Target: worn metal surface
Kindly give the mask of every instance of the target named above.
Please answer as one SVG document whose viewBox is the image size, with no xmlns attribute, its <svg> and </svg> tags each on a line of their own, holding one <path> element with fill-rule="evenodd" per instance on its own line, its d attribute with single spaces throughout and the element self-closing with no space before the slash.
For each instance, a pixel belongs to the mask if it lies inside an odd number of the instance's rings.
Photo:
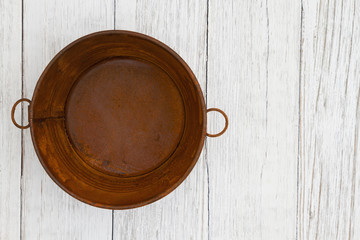
<svg viewBox="0 0 360 240">
<path fill-rule="evenodd" d="M 177 54 L 164 44 L 148 36 L 128 31 L 104 31 L 85 36 L 67 46 L 51 61 L 41 76 L 35 89 L 29 112 L 31 134 L 35 149 L 42 165 L 53 180 L 63 189 L 75 198 L 92 205 L 105 208 L 122 209 L 137 207 L 156 201 L 176 188 L 188 175 L 196 163 L 204 143 L 206 132 L 206 108 L 201 90 L 194 75 L 186 64 Z"/>
<path fill-rule="evenodd" d="M 67 132 L 78 154 L 91 166 L 108 174 L 127 176 L 134 176 L 144 174 L 155 169 L 168 159 L 175 150 L 182 136 L 184 125 L 184 107 L 180 93 L 168 74 L 156 65 L 136 58 L 112 58 L 103 61 L 89 68 L 78 80 L 70 92 L 65 110 L 65 119 Z"/>
</svg>

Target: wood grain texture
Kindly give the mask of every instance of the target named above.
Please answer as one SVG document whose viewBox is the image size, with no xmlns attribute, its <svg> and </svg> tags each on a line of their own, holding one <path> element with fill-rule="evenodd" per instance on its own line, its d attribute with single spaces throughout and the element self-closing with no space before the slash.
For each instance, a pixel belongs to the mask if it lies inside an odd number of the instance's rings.
<svg viewBox="0 0 360 240">
<path fill-rule="evenodd" d="M 207 197 L 207 179 L 204 155 L 202 155 L 194 169 L 185 181 L 173 192 L 156 203 L 140 208 L 131 210 L 114 212 L 114 239 L 207 239 L 208 230 L 207 225 L 208 204 Z M 134 1 L 116 0 L 116 29 L 137 31 L 154 37 L 168 45 L 178 53 L 192 69 L 204 92 L 206 88 L 206 19 L 207 1 L 169 1 L 165 0 L 157 1 Z"/>
<path fill-rule="evenodd" d="M 210 202 L 209 225 L 209 239 L 296 239 L 296 221 L 298 130 L 299 82 L 300 2 L 283 0 L 275 1 L 225 1 L 209 0 L 208 82 L 207 97 L 208 107 L 220 107 L 228 114 L 230 123 L 228 130 L 223 136 L 217 139 L 207 139 L 207 154 L 208 158 Z M 221 115 L 211 114 L 208 120 L 208 126 L 211 132 L 215 132 L 221 119 Z"/>
<path fill-rule="evenodd" d="M 303 0 L 303 12 L 301 74 L 301 140 L 299 172 L 299 239 L 360 239 L 360 210 L 359 205 L 360 193 L 359 189 L 360 185 L 360 161 L 358 152 L 359 148 L 360 95 L 360 67 L 359 51 L 360 47 L 360 5 L 357 0 L 343 1 Z"/>
<path fill-rule="evenodd" d="M 69 196 L 55 184 L 45 172 L 35 154 L 29 131 L 25 131 L 25 148 L 23 164 L 22 223 L 21 239 L 110 239 L 112 232 L 112 216 L 111 211 L 95 208 L 80 202 Z M 24 87 L 25 97 L 31 98 L 37 81 L 48 62 L 53 58 L 55 54 L 72 41 L 91 32 L 113 28 L 113 1 L 92 1 L 82 0 L 68 1 L 24 0 L 24 63 Z"/>
<path fill-rule="evenodd" d="M 0 239 L 18 239 L 20 235 L 20 198 L 21 150 L 21 131 L 12 125 L 10 114 L 11 108 L 15 101 L 21 98 L 21 2 L 16 2 L 9 0 L 2 0 L 0 4 Z M 16 114 L 16 120 L 21 124 L 21 105 L 19 105 Z"/>
<path fill-rule="evenodd" d="M 211 239 L 360 239 L 360 176 L 359 141 L 360 101 L 360 57 L 360 3 L 356 0 L 269 0 L 237 1 L 233 0 L 171 1 L 80 0 L 68 1 L 23 0 L 23 14 L 21 1 L 4 0 L 0 4 L 0 177 L 0 239 Z M 23 95 L 31 99 L 38 78 L 51 58 L 71 41 L 91 32 L 113 28 L 117 29 L 132 30 L 153 36 L 173 48 L 189 65 L 197 76 L 208 102 L 208 107 L 219 107 L 228 114 L 230 122 L 228 131 L 220 138 L 208 139 L 202 155 L 193 171 L 180 187 L 160 201 L 138 209 L 111 212 L 86 205 L 67 195 L 47 176 L 35 154 L 29 130 L 23 132 L 24 147 L 22 152 L 22 132 L 13 126 L 10 119 L 11 105 Z M 223 122 L 219 114 L 209 113 L 208 124 L 211 134 L 221 130 Z M 20 107 L 16 113 L 16 119 L 21 121 Z M 22 14 L 23 18 L 23 43 L 22 38 Z"/>
</svg>

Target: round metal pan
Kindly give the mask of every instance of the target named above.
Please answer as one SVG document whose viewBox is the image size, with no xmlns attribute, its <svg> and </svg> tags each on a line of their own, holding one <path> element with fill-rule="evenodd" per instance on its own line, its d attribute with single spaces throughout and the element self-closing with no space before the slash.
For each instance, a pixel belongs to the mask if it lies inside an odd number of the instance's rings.
<svg viewBox="0 0 360 240">
<path fill-rule="evenodd" d="M 160 199 L 176 188 L 188 175 L 196 163 L 203 146 L 206 135 L 216 137 L 224 133 L 228 125 L 226 114 L 218 109 L 206 109 L 202 92 L 195 76 L 185 62 L 172 50 L 164 44 L 146 35 L 127 31 L 102 31 L 85 36 L 70 44 L 57 54 L 42 73 L 34 92 L 32 100 L 21 99 L 15 103 L 12 112 L 12 118 L 15 125 L 22 129 L 30 127 L 34 147 L 42 165 L 51 178 L 65 191 L 74 197 L 84 202 L 98 207 L 114 209 L 126 209 L 142 206 Z M 206 111 L 217 111 L 223 114 L 226 120 L 226 126 L 222 132 L 212 135 L 206 133 Z M 14 118 L 15 107 L 22 101 L 29 101 L 29 124 L 25 126 L 18 125 Z"/>
</svg>

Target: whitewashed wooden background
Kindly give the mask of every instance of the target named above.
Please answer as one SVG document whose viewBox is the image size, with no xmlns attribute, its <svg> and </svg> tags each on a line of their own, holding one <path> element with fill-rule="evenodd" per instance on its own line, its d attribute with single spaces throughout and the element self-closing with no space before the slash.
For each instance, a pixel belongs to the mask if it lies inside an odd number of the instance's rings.
<svg viewBox="0 0 360 240">
<path fill-rule="evenodd" d="M 360 2 L 355 0 L 138 0 L 0 0 L 0 207 L 0 240 L 25 239 L 115 239 L 182 239 L 251 239 L 360 239 L 360 112 Z M 181 186 L 165 198 L 153 204 L 133 210 L 111 211 L 88 206 L 72 198 L 55 185 L 42 168 L 33 149 L 29 130 L 21 131 L 13 126 L 10 119 L 10 110 L 14 102 L 21 97 L 31 98 L 36 83 L 42 71 L 55 54 L 72 41 L 86 34 L 105 29 L 120 29 L 137 31 L 155 37 L 177 51 L 191 67 L 200 82 L 209 107 L 220 107 L 228 113 L 230 125 L 226 134 L 219 138 L 207 140 L 201 156 L 194 170 Z M 217 114 L 209 114 L 209 128 L 212 133 L 220 129 L 223 122 Z M 26 123 L 27 112 L 17 111 L 17 119 Z"/>
</svg>

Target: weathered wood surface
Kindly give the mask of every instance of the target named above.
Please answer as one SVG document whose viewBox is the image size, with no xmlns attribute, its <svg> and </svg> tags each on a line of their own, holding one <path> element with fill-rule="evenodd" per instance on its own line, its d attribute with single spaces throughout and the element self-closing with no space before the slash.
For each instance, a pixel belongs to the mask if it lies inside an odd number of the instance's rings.
<svg viewBox="0 0 360 240">
<path fill-rule="evenodd" d="M 302 48 L 301 67 L 301 115 L 299 181 L 299 239 L 360 239 L 360 210 L 359 206 L 360 194 L 360 160 L 358 152 L 360 145 L 359 141 L 360 101 L 360 60 L 359 56 L 360 44 L 360 4 L 358 0 L 344 1 L 305 0 L 303 4 Z"/>
<path fill-rule="evenodd" d="M 223 1 L 215 0 L 161 1 L 89 0 L 61 1 L 29 0 L 17 1 L 3 0 L 0 4 L 0 105 L 1 109 L 0 178 L 0 239 L 356 239 L 360 238 L 360 173 L 359 145 L 360 59 L 358 52 L 360 45 L 360 4 L 355 0 L 288 0 Z M 22 131 L 12 126 L 9 113 L 13 103 L 22 96 L 31 98 L 38 77 L 54 55 L 70 42 L 85 34 L 106 29 L 121 29 L 137 31 L 155 37 L 177 51 L 191 67 L 200 82 L 209 107 L 219 107 L 228 114 L 230 122 L 228 131 L 220 138 L 208 140 L 198 163 L 191 174 L 178 189 L 160 201 L 138 209 L 114 212 L 88 206 L 67 195 L 47 176 L 36 157 L 28 130 Z M 209 131 L 213 133 L 221 129 L 223 121 L 220 115 L 211 112 L 208 119 Z M 16 119 L 21 121 L 20 107 L 16 113 Z"/>
<path fill-rule="evenodd" d="M 21 2 L 15 2 L 8 0 L 0 1 L 0 239 L 19 239 L 20 235 L 20 204 L 21 206 L 20 191 L 21 161 L 22 152 L 21 149 L 21 131 L 13 126 L 11 121 L 10 114 L 11 108 L 15 101 L 21 98 L 21 88 L 22 84 L 21 73 L 21 53 L 22 49 L 21 32 L 22 27 L 21 16 Z M 21 124 L 21 105 L 19 105 L 16 114 L 16 120 Z"/>
<path fill-rule="evenodd" d="M 209 0 L 208 80 L 207 99 L 209 107 L 221 107 L 228 113 L 230 121 L 229 129 L 225 135 L 217 139 L 207 139 L 207 149 L 209 176 L 210 202 L 209 209 L 209 239 L 296 239 L 297 176 L 299 96 L 300 17 L 300 2 L 283 0 L 275 1 L 223 1 Z M 213 132 L 221 127 L 216 125 L 220 115 L 212 114 L 207 121 Z"/>
</svg>

